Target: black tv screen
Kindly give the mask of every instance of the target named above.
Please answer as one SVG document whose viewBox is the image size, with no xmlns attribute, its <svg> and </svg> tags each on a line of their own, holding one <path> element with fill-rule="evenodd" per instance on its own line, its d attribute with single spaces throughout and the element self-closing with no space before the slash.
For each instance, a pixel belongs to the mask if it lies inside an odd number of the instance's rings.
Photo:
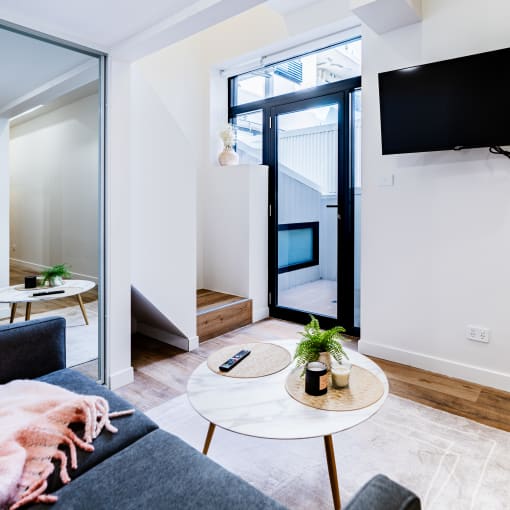
<svg viewBox="0 0 510 510">
<path fill-rule="evenodd" d="M 510 145 L 510 48 L 381 73 L 379 79 L 382 149 L 382 154 L 411 153 L 466 148 Z"/>
</svg>

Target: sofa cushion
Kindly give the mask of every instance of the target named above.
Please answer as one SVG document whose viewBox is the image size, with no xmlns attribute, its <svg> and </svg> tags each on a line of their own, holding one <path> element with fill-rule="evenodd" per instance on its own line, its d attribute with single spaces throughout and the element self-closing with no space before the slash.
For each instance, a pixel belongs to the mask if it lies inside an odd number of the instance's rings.
<svg viewBox="0 0 510 510">
<path fill-rule="evenodd" d="M 154 510 L 166 510 L 170 509 L 189 510 L 205 509 L 224 510 L 242 509 L 247 510 L 285 510 L 283 507 L 235 475 L 229 472 L 175 436 L 161 430 L 156 430 L 102 463 L 58 491 L 58 502 L 50 507 L 43 505 L 32 505 L 31 510 L 91 510 L 110 510 L 115 509 L 132 510 L 144 508 Z"/>
<path fill-rule="evenodd" d="M 68 465 L 69 475 L 74 479 L 104 460 L 157 428 L 156 424 L 140 411 L 136 411 L 133 415 L 112 420 L 113 424 L 119 429 L 118 433 L 113 434 L 105 429 L 93 442 L 95 450 L 91 452 L 85 452 L 78 448 L 78 468 L 75 470 L 71 468 L 69 459 Z M 63 369 L 41 377 L 38 380 L 59 386 L 79 394 L 103 396 L 109 403 L 111 411 L 120 411 L 134 407 L 105 387 L 98 384 L 89 378 L 72 369 Z M 48 492 L 53 492 L 62 486 L 57 469 L 48 480 Z M 83 426 L 72 426 L 79 436 L 83 438 Z M 66 447 L 61 448 L 66 452 Z"/>
<path fill-rule="evenodd" d="M 15 379 L 33 379 L 45 374 L 64 368 L 66 364 L 65 341 L 65 319 L 58 317 L 45 318 L 5 325 L 0 325 L 0 385 Z"/>
<path fill-rule="evenodd" d="M 379 474 L 367 482 L 352 499 L 347 506 L 345 510 L 421 510 L 421 505 L 420 500 L 416 495 L 404 487 L 383 475 Z"/>
</svg>

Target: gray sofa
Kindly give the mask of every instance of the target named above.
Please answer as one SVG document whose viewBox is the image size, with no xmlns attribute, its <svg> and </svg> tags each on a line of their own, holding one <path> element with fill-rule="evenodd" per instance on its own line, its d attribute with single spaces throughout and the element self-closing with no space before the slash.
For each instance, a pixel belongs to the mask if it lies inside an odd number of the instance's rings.
<svg viewBox="0 0 510 510">
<path fill-rule="evenodd" d="M 73 481 L 63 487 L 56 472 L 49 478 L 49 492 L 58 495 L 58 502 L 53 505 L 31 505 L 30 509 L 79 510 L 127 510 L 145 508 L 153 510 L 165 509 L 264 510 L 285 510 L 282 506 L 241 479 L 218 465 L 178 438 L 162 430 L 143 413 L 136 411 L 134 415 L 117 420 L 119 431 L 116 435 L 105 431 L 94 441 L 95 451 L 91 453 L 78 451 L 78 470 L 69 469 Z M 109 401 L 112 412 L 133 407 L 114 393 L 74 370 L 65 368 L 65 319 L 54 317 L 0 326 L 0 385 L 17 378 L 36 379 L 60 386 L 78 393 L 104 396 Z M 414 494 L 380 474 L 366 484 L 347 506 L 345 510 L 420 510 L 420 502 Z"/>
</svg>

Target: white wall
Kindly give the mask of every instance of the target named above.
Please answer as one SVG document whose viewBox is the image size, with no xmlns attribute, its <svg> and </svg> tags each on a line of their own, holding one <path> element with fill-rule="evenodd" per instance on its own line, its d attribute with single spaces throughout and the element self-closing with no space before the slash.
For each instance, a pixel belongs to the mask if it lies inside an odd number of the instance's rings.
<svg viewBox="0 0 510 510">
<path fill-rule="evenodd" d="M 130 240 L 130 183 L 129 179 L 130 161 L 129 149 L 130 143 L 130 74 L 131 68 L 130 64 L 113 58 L 108 59 L 107 102 L 106 163 L 106 229 L 105 264 L 106 274 L 105 278 L 106 330 L 107 339 L 106 350 L 106 375 L 108 385 L 113 389 L 132 382 L 134 377 L 133 369 L 131 365 L 131 315 Z"/>
<path fill-rule="evenodd" d="M 99 108 L 98 95 L 94 94 L 13 127 L 10 133 L 10 182 L 11 186 L 10 223 L 10 257 L 34 265 L 35 269 L 62 263 L 69 264 L 73 273 L 90 278 L 98 278 L 98 186 L 99 182 L 98 171 Z"/>
<path fill-rule="evenodd" d="M 160 68 L 147 64 L 134 64 L 131 87 L 132 96 L 131 109 L 132 120 L 131 169 L 131 272 L 132 284 L 189 339 L 196 338 L 196 220 L 197 216 L 196 173 L 200 148 L 193 143 L 193 129 L 201 127 L 199 121 L 193 126 L 181 123 L 172 106 L 180 107 L 179 95 L 170 94 L 175 77 L 173 68 Z M 193 78 L 189 85 L 193 90 Z M 155 83 L 160 87 L 159 91 L 155 89 Z M 168 92 L 160 92 L 168 87 Z"/>
<path fill-rule="evenodd" d="M 9 126 L 8 119 L 4 119 L 0 118 L 0 219 L 0 287 L 9 286 Z M 0 318 L 8 316 L 9 310 L 9 306 L 5 304 L 0 304 Z"/>
<path fill-rule="evenodd" d="M 211 74 L 214 62 L 219 62 L 246 48 L 258 47 L 270 40 L 268 34 L 276 34 L 283 28 L 278 16 L 266 7 L 260 7 L 218 25 L 139 61 L 133 65 L 131 110 L 133 115 L 131 153 L 132 221 L 131 226 L 132 284 L 193 342 L 196 336 L 196 289 L 204 284 L 203 274 L 197 275 L 203 266 L 201 238 L 197 249 L 197 236 L 208 199 L 208 189 L 202 183 L 211 167 L 211 152 L 215 166 L 220 144 L 219 138 L 210 139 L 210 112 L 216 105 L 210 103 Z M 223 79 L 217 100 L 225 113 L 227 95 L 226 80 Z M 254 25 L 267 25 L 267 31 L 251 30 Z M 233 44 L 229 34 L 244 34 Z M 214 76 L 220 76 L 216 68 Z M 211 142 L 215 148 L 211 151 Z"/>
<path fill-rule="evenodd" d="M 268 167 L 260 165 L 242 165 L 230 167 L 213 167 L 208 174 L 208 212 L 204 219 L 204 286 L 208 289 L 247 297 L 253 300 L 253 321 L 260 320 L 268 316 L 268 266 L 267 261 L 268 227 L 267 215 L 268 207 Z"/>
<path fill-rule="evenodd" d="M 359 348 L 363 352 L 510 390 L 510 323 L 508 310 L 510 297 L 510 160 L 489 154 L 487 149 L 390 156 L 381 156 L 377 72 L 510 46 L 508 23 L 510 6 L 505 0 L 423 0 L 424 22 L 377 37 L 368 27 L 363 32 L 363 126 L 362 151 L 363 185 L 362 212 L 361 324 L 362 338 Z M 491 328 L 490 344 L 471 342 L 465 339 L 468 323 Z M 379 187 L 377 183 L 382 175 L 395 175 L 394 187 Z M 490 83 L 484 93 L 490 107 Z"/>
</svg>

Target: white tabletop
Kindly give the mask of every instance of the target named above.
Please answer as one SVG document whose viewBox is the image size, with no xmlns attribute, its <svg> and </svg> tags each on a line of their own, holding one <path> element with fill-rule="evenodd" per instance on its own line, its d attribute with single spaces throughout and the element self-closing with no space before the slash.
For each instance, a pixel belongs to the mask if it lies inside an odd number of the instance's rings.
<svg viewBox="0 0 510 510">
<path fill-rule="evenodd" d="M 222 376 L 211 371 L 205 361 L 192 373 L 187 388 L 189 400 L 196 411 L 207 420 L 222 428 L 238 433 L 257 437 L 277 439 L 297 439 L 324 436 L 348 429 L 366 420 L 381 408 L 388 394 L 388 381 L 382 369 L 368 358 L 346 347 L 350 361 L 354 364 L 368 369 L 380 379 L 384 387 L 384 393 L 380 400 L 366 408 L 352 411 L 329 411 L 312 408 L 298 402 L 288 395 L 285 386 L 286 377 L 294 367 L 294 362 L 282 371 L 272 375 L 258 378 L 242 379 Z M 296 340 L 271 341 L 288 349 L 293 356 L 297 344 Z"/>
<path fill-rule="evenodd" d="M 16 285 L 8 287 L 0 288 L 0 303 L 12 303 L 33 302 L 57 299 L 77 295 L 87 291 L 95 287 L 95 282 L 86 280 L 64 280 L 64 284 L 56 287 L 39 287 L 35 289 L 25 289 L 23 284 Z M 34 293 L 52 291 L 54 290 L 63 290 L 65 293 L 52 294 L 44 296 L 33 296 Z"/>
</svg>

